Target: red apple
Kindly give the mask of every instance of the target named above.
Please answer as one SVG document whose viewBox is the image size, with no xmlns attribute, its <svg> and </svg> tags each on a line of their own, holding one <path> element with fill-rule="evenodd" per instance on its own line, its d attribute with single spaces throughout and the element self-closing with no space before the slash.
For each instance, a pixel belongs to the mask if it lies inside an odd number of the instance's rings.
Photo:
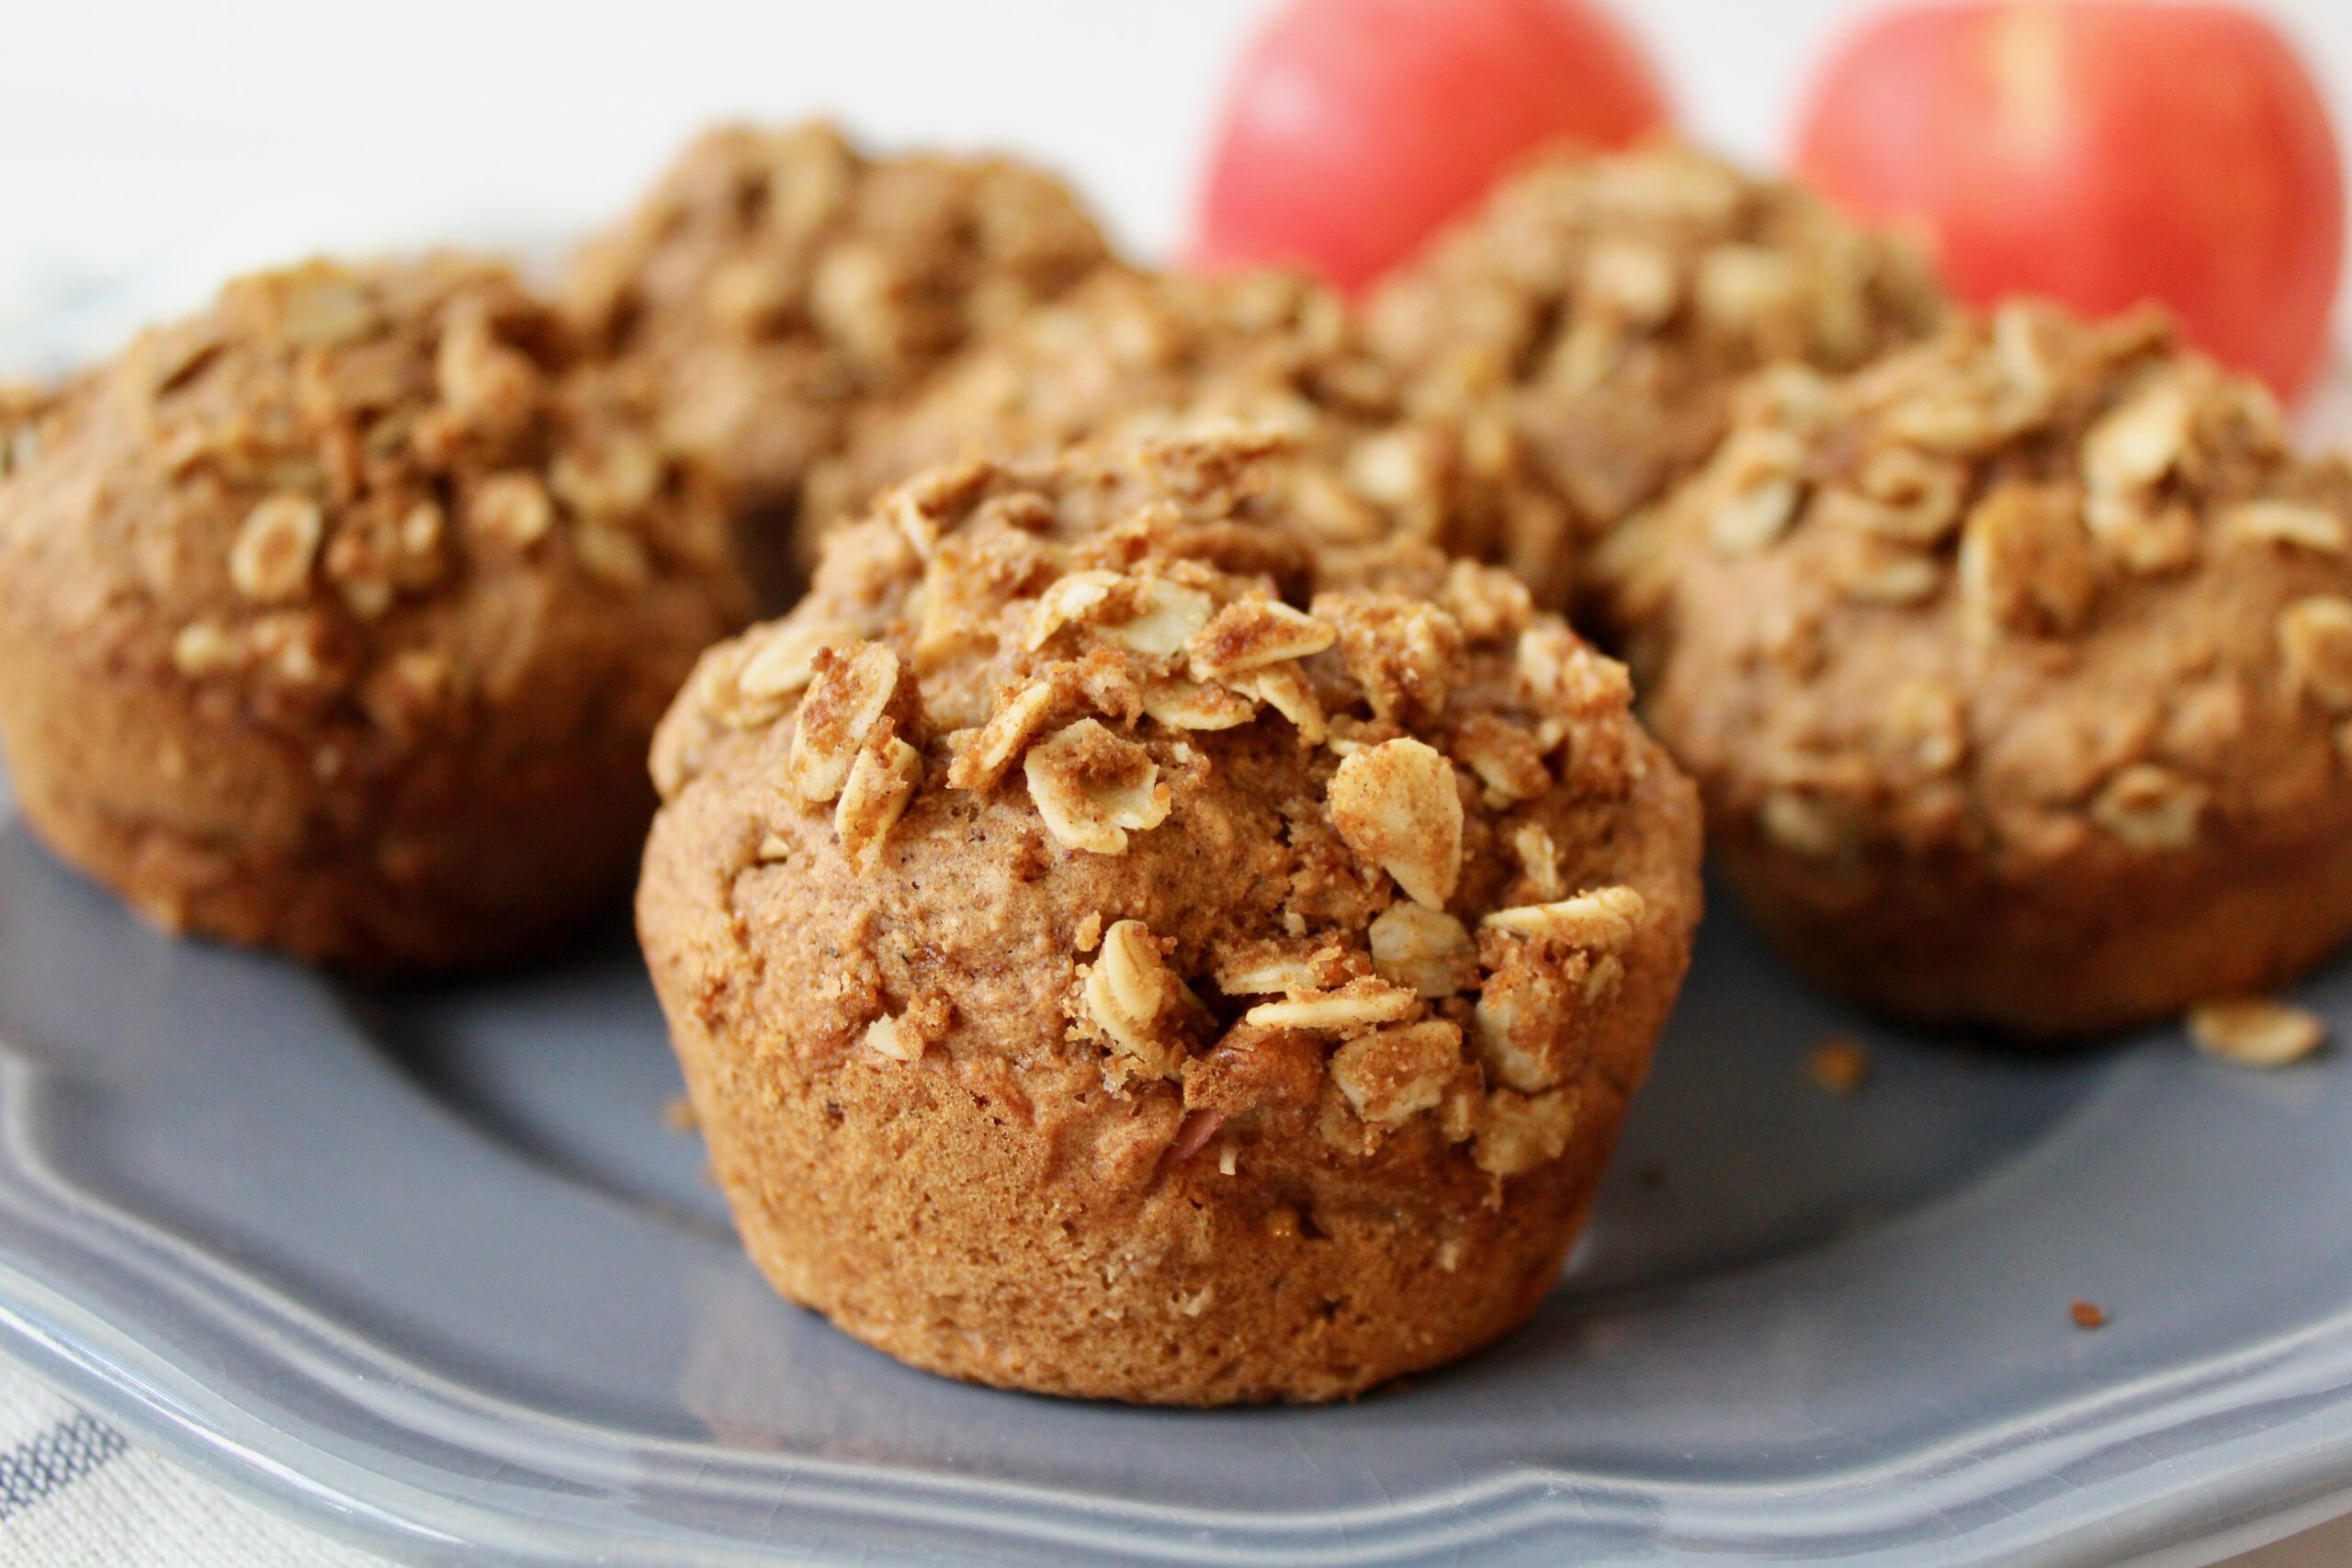
<svg viewBox="0 0 2352 1568">
<path fill-rule="evenodd" d="M 1622 147 L 1666 121 L 1663 94 L 1638 49 L 1605 12 L 1574 0 L 1290 0 L 1253 40 L 1227 90 L 1204 184 L 1193 259 L 1213 267 L 1264 263 L 1300 265 L 1350 288 L 1399 262 L 1441 223 L 1475 203 L 1500 174 L 1541 144 L 1565 140 Z"/>
<path fill-rule="evenodd" d="M 2145 5 L 2128 0 L 1976 0 L 1956 5 L 1905 7 L 1872 17 L 1834 52 L 1810 92 L 1794 157 L 1800 175 L 1860 218 L 1920 226 L 1951 288 L 1972 303 L 2030 292 L 2100 315 L 2151 299 L 2173 310 L 2192 343 L 2292 397 L 2323 364 L 2342 258 L 2345 187 L 2335 135 L 2318 91 L 2290 46 L 2259 17 L 2227 5 Z"/>
</svg>

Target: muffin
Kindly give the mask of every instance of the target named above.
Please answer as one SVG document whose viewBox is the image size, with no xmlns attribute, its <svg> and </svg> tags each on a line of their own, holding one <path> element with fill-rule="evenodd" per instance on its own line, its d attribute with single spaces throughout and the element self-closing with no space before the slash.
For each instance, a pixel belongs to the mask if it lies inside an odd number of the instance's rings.
<svg viewBox="0 0 2352 1568">
<path fill-rule="evenodd" d="M 1039 1392 L 1181 1404 L 1340 1398 L 1463 1354 L 1520 1323 L 1546 1293 L 1580 1224 L 1684 970 L 1699 901 L 1694 795 L 1631 717 L 1624 670 L 1589 650 L 1505 574 L 1411 545 L 1331 573 L 1287 514 L 1261 446 L 1220 441 L 953 467 L 919 476 L 830 542 L 811 596 L 795 614 L 709 653 L 657 737 L 653 767 L 663 795 L 639 894 L 639 932 L 713 1163 L 751 1255 L 781 1292 L 895 1357 L 951 1376 Z"/>
<path fill-rule="evenodd" d="M 709 467 L 738 513 L 762 522 L 780 559 L 792 510 L 811 464 L 837 449 L 849 414 L 864 400 L 903 393 L 971 336 L 1062 293 L 1109 258 L 1105 239 L 1076 197 L 1052 175 L 1007 159 L 865 155 L 831 125 L 813 123 L 779 130 L 731 125 L 696 139 L 618 226 L 582 247 L 568 268 L 566 311 L 595 341 L 651 382 L 662 403 L 669 438 Z"/>
<path fill-rule="evenodd" d="M 811 522 L 854 512 L 887 485 L 967 454 L 1046 456 L 1081 437 L 1124 442 L 1193 437 L 1236 424 L 1283 434 L 1291 445 L 1275 470 L 1283 513 L 1336 550 L 1354 550 L 1398 533 L 1512 569 L 1546 603 L 1563 602 L 1573 560 L 1566 509 L 1539 480 L 1498 396 L 1419 406 L 1408 380 L 1371 355 L 1340 299 L 1307 279 L 1274 270 L 1206 277 L 1105 270 L 1057 303 L 1039 308 L 949 362 L 910 400 L 875 407 L 858 421 L 843 458 L 820 468 L 808 491 Z"/>
<path fill-rule="evenodd" d="M 1375 290 L 1366 307 L 1367 336 L 1376 351 L 1420 382 L 1429 397 L 1450 384 L 1473 396 L 1498 388 L 1510 397 L 1520 435 L 1566 506 L 1584 547 L 1600 549 L 1620 523 L 1704 459 L 1721 434 L 1729 388 L 1761 366 L 1790 360 L 1834 370 L 1859 366 L 1929 331 L 1945 309 L 1939 290 L 1909 245 L 1852 227 L 1801 186 L 1751 178 L 1729 165 L 1668 143 L 1615 154 L 1557 153 L 1533 163 Z M 1606 603 L 1592 602 L 1598 626 L 1611 625 Z"/>
<path fill-rule="evenodd" d="M 1641 569 L 1614 588 L 1638 618 L 1634 644 L 1651 723 L 1700 784 L 1718 863 L 1760 925 L 1818 983 L 1897 1018 L 2045 1037 L 2094 1033 L 2163 1016 L 2205 998 L 2278 985 L 2339 944 L 2352 919 L 2352 470 L 2290 454 L 2267 395 L 2176 345 L 2167 323 L 2149 313 L 2087 326 L 2040 307 L 2012 306 L 1841 381 L 1783 369 L 1753 386 L 1717 457 L 1635 530 Z"/>
<path fill-rule="evenodd" d="M 148 333 L 17 431 L 0 507 L 0 731 L 23 815 L 50 845 L 163 925 L 370 971 L 485 965 L 535 950 L 623 895 L 654 805 L 641 766 L 652 728 L 702 649 L 743 623 L 749 599 L 718 499 L 662 451 L 647 412 L 574 363 L 560 323 L 498 266 L 447 257 L 349 268 L 322 263 L 240 279 L 194 319 Z"/>
</svg>

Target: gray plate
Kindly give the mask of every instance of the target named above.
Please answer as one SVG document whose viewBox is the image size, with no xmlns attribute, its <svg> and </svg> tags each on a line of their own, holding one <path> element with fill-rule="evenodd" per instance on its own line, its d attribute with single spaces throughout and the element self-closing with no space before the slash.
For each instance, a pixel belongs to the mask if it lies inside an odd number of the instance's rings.
<svg viewBox="0 0 2352 1568">
<path fill-rule="evenodd" d="M 318 1526 L 418 1562 L 652 1564 L 805 1562 L 1689 1562 L 1781 1555 L 1877 1563 L 2193 1562 L 2352 1484 L 2352 1070 L 2336 1058 L 2264 1077 L 2209 1064 L 2172 1038 L 2051 1063 L 1871 1033 L 1877 1073 L 1860 1096 L 1831 1098 L 1802 1071 L 1807 1047 L 1849 1019 L 1789 985 L 1731 919 L 1710 921 L 1692 982 L 1580 1257 L 1530 1327 L 1462 1366 L 1345 1408 L 1182 1414 L 1053 1402 L 962 1387 L 903 1369 L 774 1298 L 735 1249 L 694 1141 L 663 1124 L 675 1071 L 625 931 L 573 963 L 513 980 L 430 991 L 343 991 L 291 966 L 155 937 L 39 851 L 0 795 L 0 1322 L 11 1349 L 160 1447 Z M 2352 1025 L 2352 974 L 2311 987 L 2314 1003 Z M 2070 1324 L 2075 1296 L 2113 1313 L 2096 1334 Z"/>
</svg>

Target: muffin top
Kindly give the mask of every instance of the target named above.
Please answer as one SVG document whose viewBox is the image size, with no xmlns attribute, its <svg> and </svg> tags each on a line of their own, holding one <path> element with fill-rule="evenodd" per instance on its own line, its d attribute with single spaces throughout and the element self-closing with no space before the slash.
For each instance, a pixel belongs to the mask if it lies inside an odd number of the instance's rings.
<svg viewBox="0 0 2352 1568">
<path fill-rule="evenodd" d="M 1075 196 L 1052 175 L 1007 159 L 864 155 L 830 125 L 812 123 L 777 130 L 741 126 L 718 128 L 695 140 L 628 217 L 574 257 L 564 290 L 569 313 L 608 348 L 649 362 L 668 384 L 669 417 L 677 437 L 711 458 L 738 498 L 757 503 L 788 502 L 809 464 L 834 446 L 845 411 L 856 400 L 899 392 L 965 340 L 1062 292 L 1108 258 L 1106 241 Z"/>
<path fill-rule="evenodd" d="M 500 266 L 445 256 L 351 268 L 323 262 L 237 279 L 196 317 L 143 333 L 117 360 L 79 378 L 12 444 L 25 461 L 0 482 L 0 590 L 90 667 L 185 682 L 226 712 L 306 733 L 324 725 L 396 750 L 481 706 L 501 705 L 537 664 L 578 657 L 593 647 L 696 645 L 737 625 L 746 599 L 720 508 L 663 452 L 643 412 L 596 374 L 577 372 L 564 329 Z M 321 769 L 345 753 L 322 745 Z"/>
<path fill-rule="evenodd" d="M 1560 490 L 1594 533 L 1604 531 L 1707 454 L 1721 428 L 1724 391 L 1733 380 L 1764 365 L 1790 359 L 1836 369 L 1857 366 L 1929 330 L 1943 311 L 1941 296 L 1910 246 L 1850 226 L 1801 186 L 1751 178 L 1727 164 L 1663 142 L 1617 155 L 1558 153 L 1533 162 L 1375 291 L 1367 307 L 1368 336 L 1381 354 L 1429 381 L 1515 388 L 1522 427 Z"/>
<path fill-rule="evenodd" d="M 1561 600 L 1571 563 L 1565 511 L 1534 479 L 1499 399 L 1447 399 L 1444 406 L 1417 406 L 1408 379 L 1371 355 L 1340 299 L 1297 275 L 1268 270 L 1211 277 L 1121 271 L 1108 270 L 967 349 L 906 402 L 877 407 L 862 419 L 843 459 L 824 468 L 808 491 L 812 516 L 852 513 L 886 485 L 967 454 L 1046 456 L 1080 437 L 1123 442 L 1192 438 L 1238 424 L 1286 436 L 1289 451 L 1272 468 L 1283 513 L 1335 548 L 1354 548 L 1400 532 L 1457 553 L 1510 565 L 1545 604 Z"/>
<path fill-rule="evenodd" d="M 2205 850 L 2230 853 L 2343 815 L 2352 677 L 2352 469 L 2292 455 L 2266 391 L 2177 346 L 2167 322 L 2151 311 L 2092 325 L 2021 303 L 1838 381 L 1789 368 L 1758 379 L 1711 465 L 1628 532 L 1609 564 L 1637 621 L 1636 657 L 1658 670 L 1649 698 L 1661 732 L 1708 785 L 1712 818 L 1831 869 L 1859 867 L 1874 850 L 1916 856 L 1957 849 L 2019 875 Z"/>
<path fill-rule="evenodd" d="M 1302 1168 L 1441 1168 L 1476 1186 L 1557 1158 L 1586 1094 L 1631 1092 L 1650 1042 L 1592 1028 L 1622 987 L 1678 983 L 1694 909 L 1695 824 L 1685 784 L 1631 718 L 1624 670 L 1590 650 L 1506 574 L 1406 543 L 1337 577 L 1283 513 L 1264 445 L 1230 440 L 1074 453 L 1035 464 L 972 462 L 918 477 L 831 541 L 809 599 L 793 615 L 710 652 L 661 730 L 652 763 L 666 806 L 653 861 L 686 865 L 733 909 L 750 987 L 799 1055 L 819 1066 L 877 1058 L 991 1079 L 1103 1160 L 1184 1158 L 1223 1127 L 1283 1146 Z"/>
</svg>

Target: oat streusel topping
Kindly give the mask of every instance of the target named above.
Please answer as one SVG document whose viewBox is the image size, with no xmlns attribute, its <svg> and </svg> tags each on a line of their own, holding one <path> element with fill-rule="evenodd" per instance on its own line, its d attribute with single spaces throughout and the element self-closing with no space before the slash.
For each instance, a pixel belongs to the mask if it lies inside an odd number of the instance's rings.
<svg viewBox="0 0 2352 1568">
<path fill-rule="evenodd" d="M 963 342 L 1060 294 L 1109 258 L 1105 240 L 1076 197 L 1051 175 L 1007 159 L 868 155 L 824 123 L 776 130 L 735 125 L 708 131 L 690 145 L 631 215 L 573 258 L 565 290 L 570 314 L 661 389 L 671 436 L 712 464 L 739 508 L 790 505 L 810 464 L 835 448 L 849 411 L 861 400 L 901 393 Z"/>
<path fill-rule="evenodd" d="M 1969 845 L 2018 875 L 2038 865 L 2198 852 L 2345 790 L 2344 726 L 2352 699 L 2352 469 L 2292 456 L 2267 393 L 2178 347 L 2154 312 L 2086 326 L 2045 308 L 2018 303 L 1839 381 L 1785 368 L 1750 387 L 1715 459 L 1607 552 L 1612 588 L 1637 623 L 1636 659 L 1660 670 L 1655 706 L 1663 733 L 1715 787 L 1710 807 L 1756 823 L 1763 839 L 1827 869 Z"/>
<path fill-rule="evenodd" d="M 40 423 L 54 406 L 59 395 L 55 389 L 28 382 L 0 382 L 0 479 L 30 464 L 40 452 Z"/>
<path fill-rule="evenodd" d="M 1223 902 L 1206 890 L 1229 870 L 1198 866 L 1192 895 L 1106 908 L 1061 960 L 1069 1049 L 1098 1055 L 1102 1081 L 1116 1095 L 1164 1082 L 1202 1114 L 1239 1117 L 1250 1105 L 1233 1076 L 1237 1055 L 1298 1050 L 1323 1063 L 1329 1091 L 1295 1107 L 1331 1146 L 1366 1152 L 1400 1126 L 1424 1122 L 1492 1177 L 1515 1176 L 1560 1155 L 1578 1113 L 1582 1019 L 1611 998 L 1646 905 L 1630 886 L 1561 886 L 1554 836 L 1590 864 L 1594 813 L 1625 798 L 1654 763 L 1631 718 L 1623 671 L 1586 647 L 1498 569 L 1453 562 L 1408 539 L 1341 561 L 1321 557 L 1287 508 L 1282 443 L 1262 437 L 1091 449 L 1026 463 L 972 462 L 921 475 L 832 538 L 808 600 L 792 615 L 709 653 L 657 739 L 653 772 L 666 797 L 677 799 L 729 748 L 776 749 L 783 765 L 738 875 L 765 874 L 752 844 L 781 840 L 786 858 L 842 856 L 881 909 L 922 837 L 975 831 L 977 804 L 1021 791 L 1030 811 L 988 831 L 990 856 L 1021 863 L 1127 862 L 1144 889 L 1253 820 L 1283 824 L 1284 842 L 1247 852 L 1290 869 Z M 844 825 L 859 776 L 869 772 L 881 805 Z M 1532 839 L 1548 851 L 1539 874 L 1510 846 Z"/>
<path fill-rule="evenodd" d="M 572 574 L 620 602 L 659 582 L 693 582 L 698 601 L 740 611 L 742 595 L 718 500 L 660 446 L 648 412 L 579 361 L 560 324 L 500 267 L 454 257 L 352 268 L 323 262 L 237 280 L 207 312 L 141 336 L 107 373 L 89 378 L 52 414 L 62 470 L 27 469 L 23 481 L 61 496 L 85 473 L 92 487 L 73 527 L 57 526 L 58 508 L 28 499 L 0 515 L 0 526 L 41 530 L 9 548 L 88 563 L 89 601 L 51 606 L 62 632 L 121 626 L 131 597 L 147 604 L 135 631 L 163 630 L 163 647 L 126 646 L 119 658 L 164 664 L 187 682 L 215 682 L 261 721 L 306 726 L 349 714 L 372 729 L 375 740 L 404 745 L 478 700 L 495 700 L 502 676 L 496 647 L 469 643 L 468 630 L 495 634 L 482 584 L 519 573 Z"/>
<path fill-rule="evenodd" d="M 1038 309 L 954 360 L 908 402 L 875 408 L 862 419 L 842 459 L 821 468 L 808 491 L 812 522 L 853 513 L 882 488 L 930 466 L 971 454 L 1047 456 L 1073 440 L 1185 440 L 1238 426 L 1283 434 L 1293 444 L 1278 479 L 1288 513 L 1338 548 L 1361 547 L 1396 532 L 1512 569 L 1547 604 L 1562 600 L 1573 563 L 1565 510 L 1540 482 L 1501 398 L 1450 397 L 1442 406 L 1418 407 L 1408 378 L 1374 357 L 1340 297 L 1300 276 L 1271 271 L 1212 277 L 1118 272 L 1102 272 L 1059 302 Z"/>
<path fill-rule="evenodd" d="M 1929 331 L 1945 307 L 1924 265 L 1907 244 L 1851 227 L 1800 186 L 1753 179 L 1724 163 L 1663 143 L 1619 155 L 1555 154 L 1532 164 L 1374 292 L 1366 311 L 1372 346 L 1411 377 L 1424 403 L 1509 391 L 1518 431 L 1572 513 L 1583 540 L 1593 542 L 1709 454 L 1723 427 L 1724 396 L 1739 377 L 1784 360 L 1836 370 L 1859 366 Z"/>
</svg>

